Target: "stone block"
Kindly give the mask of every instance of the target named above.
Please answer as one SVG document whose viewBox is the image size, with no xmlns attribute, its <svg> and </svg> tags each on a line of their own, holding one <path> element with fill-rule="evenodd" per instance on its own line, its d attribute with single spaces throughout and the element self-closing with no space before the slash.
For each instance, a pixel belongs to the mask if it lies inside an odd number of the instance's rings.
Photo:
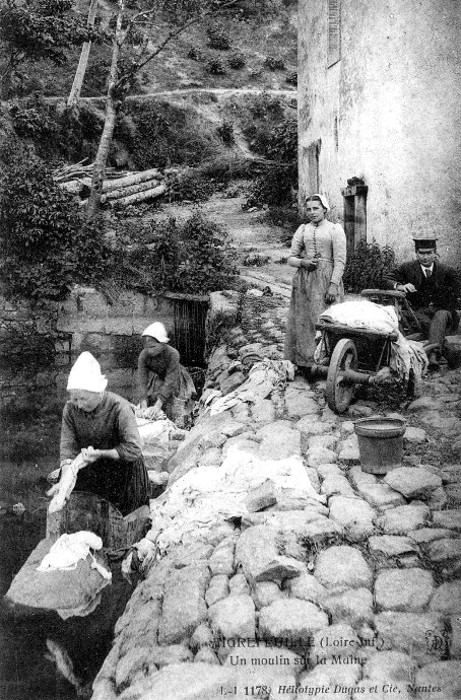
<svg viewBox="0 0 461 700">
<path fill-rule="evenodd" d="M 286 430 L 280 433 L 274 431 L 272 434 L 264 436 L 259 446 L 258 455 L 261 459 L 270 459 L 272 460 L 285 459 L 292 456 L 301 454 L 301 434 L 296 430 Z"/>
<path fill-rule="evenodd" d="M 255 611 L 255 605 L 251 596 L 247 595 L 234 595 L 220 601 L 211 606 L 208 611 L 208 615 L 212 629 L 216 636 L 226 638 L 234 638 L 253 639 L 255 635 L 256 616 Z"/>
<path fill-rule="evenodd" d="M 206 450 L 200 458 L 198 462 L 198 466 L 206 466 L 219 465 L 222 463 L 223 459 L 222 451 L 215 447 Z"/>
<path fill-rule="evenodd" d="M 445 565 L 452 563 L 461 565 L 461 539 L 451 539 L 441 539 L 429 544 L 426 551 L 430 560 L 435 563 Z"/>
<path fill-rule="evenodd" d="M 249 585 L 245 576 L 243 573 L 238 573 L 229 579 L 229 590 L 231 595 L 249 594 L 250 590 Z"/>
<path fill-rule="evenodd" d="M 430 603 L 430 609 L 434 611 L 446 614 L 456 614 L 461 615 L 461 579 L 456 580 L 444 583 L 436 589 Z"/>
<path fill-rule="evenodd" d="M 443 661 L 428 664 L 416 672 L 414 684 L 418 690 L 416 697 L 420 700 L 436 700 L 442 698 L 445 700 L 458 700 L 461 696 L 461 661 L 457 660 Z"/>
<path fill-rule="evenodd" d="M 308 445 L 309 449 L 313 449 L 318 447 L 330 449 L 334 450 L 337 442 L 337 438 L 334 433 L 329 433 L 321 435 L 313 435 L 308 438 Z"/>
<path fill-rule="evenodd" d="M 253 488 L 249 491 L 245 500 L 245 504 L 249 512 L 256 512 L 264 509 L 276 503 L 277 499 L 275 493 L 275 485 L 273 481 L 268 479 L 258 486 Z"/>
<path fill-rule="evenodd" d="M 321 584 L 320 584 L 313 574 L 305 570 L 299 577 L 288 580 L 285 585 L 291 596 L 297 598 L 317 604 L 322 604 L 324 599 L 327 595 L 327 589 Z"/>
<path fill-rule="evenodd" d="M 210 570 L 213 575 L 222 574 L 229 576 L 234 573 L 235 538 L 231 536 L 223 539 L 216 547 L 209 560 L 209 564 Z"/>
<path fill-rule="evenodd" d="M 343 545 L 339 546 L 333 546 L 319 553 L 315 567 L 315 577 L 330 591 L 336 591 L 352 588 L 363 588 L 371 589 L 373 576 L 371 570 L 360 551 L 353 547 Z"/>
<path fill-rule="evenodd" d="M 405 467 L 400 467 L 387 473 L 384 478 L 384 482 L 408 499 L 412 499 L 429 497 L 434 490 L 442 485 L 442 479 L 439 477 L 421 468 Z"/>
<path fill-rule="evenodd" d="M 422 428 L 408 426 L 404 434 L 404 444 L 416 445 L 425 443 L 428 439 L 426 431 Z"/>
<path fill-rule="evenodd" d="M 350 434 L 346 439 L 341 441 L 339 445 L 339 455 L 338 453 L 339 460 L 344 462 L 348 464 L 360 464 L 360 455 L 357 436 L 354 434 Z"/>
<path fill-rule="evenodd" d="M 271 423 L 275 421 L 275 407 L 270 399 L 264 399 L 252 405 L 251 411 L 251 415 L 254 422 L 258 424 L 267 424 Z"/>
<path fill-rule="evenodd" d="M 281 590 L 278 584 L 272 581 L 264 581 L 256 583 L 253 587 L 253 595 L 256 607 L 259 610 L 267 606 L 272 604 L 275 600 L 284 599 L 286 598 L 286 593 Z"/>
<path fill-rule="evenodd" d="M 386 683 L 401 684 L 411 683 L 414 677 L 414 673 L 417 668 L 417 664 L 408 654 L 397 651 L 381 651 L 380 653 L 372 654 L 364 666 L 364 674 L 365 678 L 369 678 Z"/>
<path fill-rule="evenodd" d="M 360 588 L 353 590 L 349 590 L 339 594 L 331 595 L 321 601 L 324 609 L 330 613 L 333 624 L 345 623 L 357 628 L 364 623 L 368 624 L 372 624 L 374 618 L 373 605 L 373 595 L 367 588 Z"/>
<path fill-rule="evenodd" d="M 381 516 L 377 519 L 377 526 L 383 530 L 385 534 L 392 535 L 405 535 L 412 530 L 419 528 L 426 524 L 430 516 L 430 510 L 425 504 L 419 505 L 408 505 L 400 506 L 388 510 Z"/>
<path fill-rule="evenodd" d="M 319 421 L 319 415 L 307 415 L 296 422 L 295 426 L 303 435 L 308 436 L 326 435 L 330 433 L 334 430 L 334 425 L 328 422 Z"/>
<path fill-rule="evenodd" d="M 205 594 L 205 600 L 209 608 L 210 607 L 219 601 L 227 597 L 229 593 L 228 577 L 224 574 L 218 574 L 213 576 L 212 576 Z"/>
<path fill-rule="evenodd" d="M 440 658 L 446 653 L 445 630 L 445 625 L 442 615 L 435 613 L 398 612 L 384 611 L 375 616 L 375 627 L 379 638 L 384 639 L 384 649 L 407 652 L 418 664 L 434 661 L 434 658 Z M 431 639 L 436 641 L 432 647 Z M 431 638 L 427 636 L 430 632 Z"/>
<path fill-rule="evenodd" d="M 295 599 L 277 600 L 260 611 L 259 622 L 259 631 L 263 639 L 270 640 L 286 639 L 292 642 L 294 650 L 306 651 L 309 647 L 312 635 L 318 630 L 328 626 L 328 616 L 315 605 L 306 601 Z"/>
<path fill-rule="evenodd" d="M 461 511 L 453 509 L 449 509 L 447 510 L 433 513 L 432 521 L 434 526 L 444 528 L 452 529 L 457 531 L 461 531 Z"/>
<path fill-rule="evenodd" d="M 368 545 L 370 552 L 383 554 L 388 557 L 397 557 L 411 553 L 418 553 L 418 548 L 415 543 L 410 537 L 387 535 L 383 535 L 381 536 L 374 536 L 369 538 Z"/>
<path fill-rule="evenodd" d="M 162 614 L 159 626 L 158 640 L 160 644 L 173 644 L 182 641 L 192 634 L 193 630 L 206 618 L 207 610 L 204 597 L 206 587 L 210 578 L 210 573 L 207 564 L 200 564 L 187 566 L 179 570 L 175 570 L 168 575 L 164 595 Z"/>
<path fill-rule="evenodd" d="M 418 568 L 406 569 L 408 570 L 391 569 L 380 572 L 377 577 L 375 584 L 375 597 L 377 606 L 383 609 L 398 610 L 405 612 L 414 612 L 423 609 L 431 598 L 434 588 L 433 576 L 431 572 Z"/>
<path fill-rule="evenodd" d="M 329 501 L 330 513 L 330 518 L 341 526 L 347 534 L 348 539 L 354 543 L 367 538 L 374 533 L 374 526 L 373 521 L 376 514 L 367 502 L 359 498 L 348 496 L 338 495 L 340 496 L 332 496 Z"/>
<path fill-rule="evenodd" d="M 278 543 L 278 530 L 273 527 L 261 525 L 249 528 L 242 533 L 236 545 L 236 562 L 241 564 L 246 578 L 251 582 L 269 581 L 280 582 L 285 579 L 300 575 L 304 566 L 296 560 L 279 554 Z"/>
<path fill-rule="evenodd" d="M 441 528 L 432 528 L 428 527 L 426 528 L 421 528 L 421 529 L 408 532 L 408 537 L 417 543 L 422 545 L 427 544 L 438 539 L 441 539 L 453 537 L 457 534 L 455 532 L 447 529 Z"/>
<path fill-rule="evenodd" d="M 330 449 L 325 448 L 321 447 L 317 447 L 308 450 L 306 457 L 307 463 L 309 467 L 317 467 L 322 464 L 330 463 L 335 463 L 337 460 L 336 452 Z"/>
</svg>

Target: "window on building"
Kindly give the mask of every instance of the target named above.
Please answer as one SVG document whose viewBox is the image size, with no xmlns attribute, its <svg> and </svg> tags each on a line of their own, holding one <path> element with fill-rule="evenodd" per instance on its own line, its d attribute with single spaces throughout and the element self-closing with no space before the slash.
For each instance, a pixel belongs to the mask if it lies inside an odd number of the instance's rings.
<svg viewBox="0 0 461 700">
<path fill-rule="evenodd" d="M 328 0 L 328 67 L 332 66 L 340 60 L 341 56 L 341 0 Z"/>
<path fill-rule="evenodd" d="M 344 227 L 347 243 L 347 255 L 351 256 L 357 244 L 361 240 L 367 240 L 367 214 L 366 210 L 368 186 L 366 186 L 362 178 L 355 177 L 348 180 L 348 186 L 341 190 L 344 200 Z"/>
</svg>

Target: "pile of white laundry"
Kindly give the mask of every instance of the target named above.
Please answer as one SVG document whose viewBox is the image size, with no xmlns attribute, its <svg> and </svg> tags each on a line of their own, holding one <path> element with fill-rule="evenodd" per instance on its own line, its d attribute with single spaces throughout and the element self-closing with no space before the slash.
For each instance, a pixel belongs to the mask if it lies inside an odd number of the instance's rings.
<svg viewBox="0 0 461 700">
<path fill-rule="evenodd" d="M 197 540 L 208 541 L 218 527 L 230 519 L 246 516 L 248 512 L 245 502 L 250 490 L 261 485 L 270 478 L 276 489 L 295 489 L 311 499 L 320 499 L 310 481 L 300 456 L 295 455 L 281 460 L 265 460 L 236 445 L 228 454 L 221 466 L 202 466 L 192 469 L 174 483 L 156 503 L 156 507 L 151 511 L 152 527 L 146 537 L 155 543 L 160 554 L 166 552 L 170 546 L 182 543 L 187 544 Z"/>
</svg>

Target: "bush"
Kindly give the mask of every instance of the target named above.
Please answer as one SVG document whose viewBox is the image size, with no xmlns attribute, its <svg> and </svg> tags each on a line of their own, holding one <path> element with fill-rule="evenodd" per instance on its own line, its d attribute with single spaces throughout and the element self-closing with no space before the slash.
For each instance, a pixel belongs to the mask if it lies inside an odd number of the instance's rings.
<svg viewBox="0 0 461 700">
<path fill-rule="evenodd" d="M 226 74 L 226 70 L 224 65 L 220 58 L 214 57 L 208 60 L 205 65 L 205 69 L 207 73 L 214 75 L 222 75 Z"/>
<path fill-rule="evenodd" d="M 297 86 L 298 82 L 298 76 L 297 71 L 286 76 L 285 81 L 288 84 L 295 86 Z"/>
<path fill-rule="evenodd" d="M 109 255 L 101 241 L 101 232 L 94 227 L 81 227 L 78 206 L 73 197 L 56 185 L 49 170 L 42 161 L 30 152 L 19 154 L 16 160 L 7 170 L 2 183 L 4 193 L 0 210 L 0 241 L 3 253 L 1 268 L 6 294 L 10 296 L 17 295 L 33 298 L 63 298 L 74 282 L 89 284 L 103 278 Z"/>
<path fill-rule="evenodd" d="M 229 50 L 231 45 L 230 40 L 228 35 L 223 28 L 219 27 L 211 27 L 207 29 L 208 43 L 208 47 L 218 50 Z"/>
<path fill-rule="evenodd" d="M 235 70 L 237 70 L 243 67 L 246 63 L 244 55 L 240 53 L 235 53 L 230 56 L 229 55 L 228 63 L 229 67 Z"/>
<path fill-rule="evenodd" d="M 271 56 L 267 56 L 264 62 L 265 67 L 272 71 L 283 70 L 285 69 L 285 64 L 283 59 L 278 58 Z"/>
<path fill-rule="evenodd" d="M 356 246 L 354 251 L 347 261 L 343 280 L 346 291 L 358 293 L 367 288 L 382 288 L 384 278 L 395 265 L 395 255 L 393 249 L 387 246 L 381 248 L 376 242 L 368 243 L 365 241 L 359 241 Z"/>
<path fill-rule="evenodd" d="M 170 202 L 184 202 L 182 201 L 197 202 L 206 201 L 213 193 L 214 189 L 212 183 L 195 172 L 178 175 L 171 181 L 168 190 L 168 197 Z"/>
<path fill-rule="evenodd" d="M 219 142 L 216 136 L 208 129 L 200 127 L 200 120 L 190 107 L 183 108 L 163 102 L 138 103 L 132 102 L 127 106 L 125 114 L 131 117 L 135 128 L 130 137 L 130 141 L 128 145 L 135 168 L 141 170 L 156 167 L 168 167 L 172 165 L 186 165 L 193 166 L 201 162 L 205 159 L 213 157 L 219 151 Z"/>
<path fill-rule="evenodd" d="M 237 272 L 232 261 L 234 254 L 226 240 L 227 236 L 221 227 L 205 218 L 198 210 L 186 221 L 180 224 L 173 218 L 154 224 L 149 235 L 150 241 L 148 246 L 139 245 L 124 255 L 122 264 L 125 268 L 124 279 L 130 278 L 133 286 L 137 283 L 137 287 L 140 291 L 147 292 L 166 290 L 174 292 L 203 294 L 227 287 Z"/>
<path fill-rule="evenodd" d="M 256 179 L 250 188 L 248 196 L 245 204 L 245 208 L 267 205 L 278 207 L 284 206 L 293 202 L 294 192 L 297 186 L 297 168 L 296 164 L 279 164 L 267 166 L 264 173 Z"/>
<path fill-rule="evenodd" d="M 191 47 L 188 53 L 188 57 L 193 60 L 200 61 L 202 61 L 204 57 L 203 52 L 199 49 L 197 47 L 193 46 L 194 47 Z"/>
<path fill-rule="evenodd" d="M 222 125 L 217 128 L 217 133 L 220 137 L 225 145 L 230 147 L 235 143 L 234 130 L 232 122 L 223 121 Z"/>
</svg>

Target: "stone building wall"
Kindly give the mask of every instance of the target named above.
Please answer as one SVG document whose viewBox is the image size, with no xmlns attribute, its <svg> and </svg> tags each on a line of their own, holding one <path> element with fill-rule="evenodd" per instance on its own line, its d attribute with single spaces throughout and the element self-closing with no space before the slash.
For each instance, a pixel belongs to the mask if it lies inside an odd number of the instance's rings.
<svg viewBox="0 0 461 700">
<path fill-rule="evenodd" d="M 439 237 L 439 250 L 442 260 L 458 265 L 461 258 L 460 226 L 461 220 L 461 186 L 459 177 L 461 104 L 458 98 L 461 70 L 458 47 L 461 39 L 461 21 L 458 2 L 451 0 L 441 3 L 437 0 L 386 0 L 341 0 L 341 59 L 328 68 L 328 0 L 304 0 L 299 6 L 299 111 L 300 191 L 301 201 L 312 185 L 312 159 L 309 167 L 308 147 L 321 139 L 319 158 L 319 190 L 327 195 L 333 207 L 333 217 L 341 220 L 343 216 L 343 198 L 341 192 L 351 177 L 363 178 L 369 187 L 367 201 L 367 239 L 395 248 L 399 260 L 413 254 L 411 235 L 434 231 Z"/>
<path fill-rule="evenodd" d="M 60 302 L 47 302 L 36 306 L 25 301 L 11 303 L 0 297 L 0 392 L 1 396 L 0 405 L 7 405 L 11 400 L 27 401 L 34 392 L 47 393 L 49 399 L 52 394 L 57 402 L 62 403 L 65 397 L 65 387 L 70 367 L 80 352 L 88 350 L 96 356 L 109 380 L 109 388 L 131 400 L 136 399 L 135 376 L 138 355 L 142 347 L 141 334 L 145 327 L 156 320 L 163 321 L 174 343 L 173 313 L 172 302 L 162 297 L 154 298 L 131 292 L 120 292 L 116 303 L 110 304 L 102 294 L 91 288 L 75 286 L 67 300 Z"/>
</svg>

